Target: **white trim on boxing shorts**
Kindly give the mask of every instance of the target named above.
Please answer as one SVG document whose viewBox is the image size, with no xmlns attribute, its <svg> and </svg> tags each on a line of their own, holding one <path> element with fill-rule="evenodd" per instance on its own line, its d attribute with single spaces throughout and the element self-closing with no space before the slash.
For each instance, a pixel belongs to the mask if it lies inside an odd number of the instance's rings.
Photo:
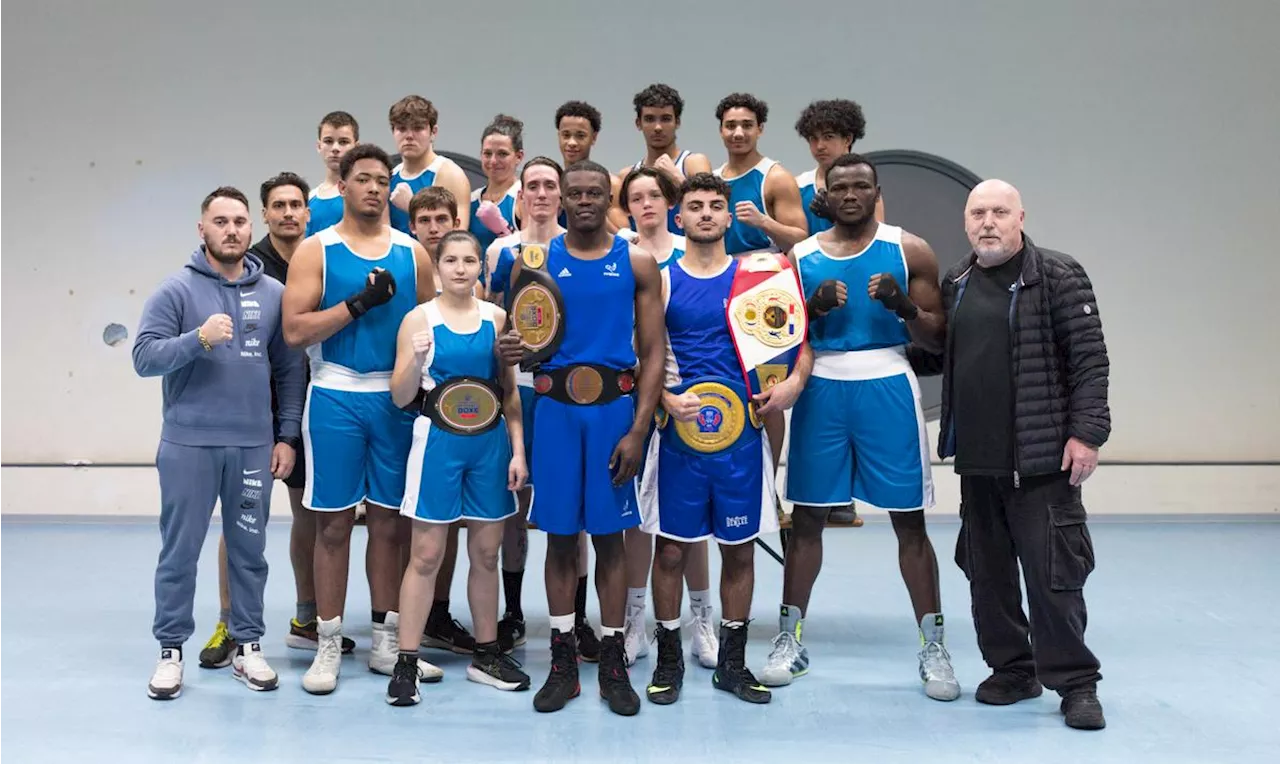
<svg viewBox="0 0 1280 764">
<path fill-rule="evenodd" d="M 852 351 L 815 351 L 812 376 L 837 381 L 862 381 L 886 378 L 908 373 L 914 381 L 914 373 L 906 356 L 906 345 L 900 345 L 886 348 Z M 918 408 L 919 391 L 917 386 L 915 392 Z"/>
<path fill-rule="evenodd" d="M 359 393 L 390 392 L 391 372 L 378 372 L 358 373 L 346 367 L 312 357 L 311 362 L 311 385 L 337 391 Z"/>
</svg>

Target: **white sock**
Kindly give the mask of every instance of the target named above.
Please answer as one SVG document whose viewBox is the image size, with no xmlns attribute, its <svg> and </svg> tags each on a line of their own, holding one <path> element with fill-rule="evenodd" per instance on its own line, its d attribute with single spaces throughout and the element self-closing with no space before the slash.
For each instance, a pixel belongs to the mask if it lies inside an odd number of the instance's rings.
<svg viewBox="0 0 1280 764">
<path fill-rule="evenodd" d="M 638 606 L 643 609 L 646 603 L 647 588 L 628 588 L 628 606 Z"/>
<path fill-rule="evenodd" d="M 721 619 L 721 626 L 729 628 L 741 628 L 745 626 L 745 622 L 736 620 L 729 620 Z"/>
<path fill-rule="evenodd" d="M 702 590 L 700 591 L 690 591 L 689 594 L 690 605 L 693 612 L 700 615 L 707 608 L 711 607 L 710 590 Z"/>
<path fill-rule="evenodd" d="M 601 629 L 602 637 L 605 638 L 616 635 L 622 635 L 624 630 L 623 627 L 610 627 L 602 625 Z"/>
<path fill-rule="evenodd" d="M 572 632 L 575 624 L 575 613 L 570 614 L 550 617 L 550 626 L 553 631 L 558 631 L 562 633 Z"/>
<path fill-rule="evenodd" d="M 681 619 L 678 618 L 670 621 L 659 621 L 659 623 L 666 631 L 674 631 L 680 628 L 681 623 Z"/>
</svg>

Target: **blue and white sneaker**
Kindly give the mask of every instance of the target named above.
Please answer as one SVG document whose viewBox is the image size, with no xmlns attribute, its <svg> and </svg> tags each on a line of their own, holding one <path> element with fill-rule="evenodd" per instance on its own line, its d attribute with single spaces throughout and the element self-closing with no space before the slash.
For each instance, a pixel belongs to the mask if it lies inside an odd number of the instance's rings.
<svg viewBox="0 0 1280 764">
<path fill-rule="evenodd" d="M 787 686 L 795 679 L 807 673 L 809 668 L 809 657 L 806 649 L 801 642 L 803 619 L 800 609 L 792 606 L 782 605 L 780 615 L 780 632 L 772 641 L 773 646 L 764 668 L 758 678 L 760 683 L 768 687 Z"/>
<path fill-rule="evenodd" d="M 920 625 L 922 646 L 919 656 L 919 672 L 926 695 L 933 699 L 943 701 L 953 701 L 959 697 L 961 690 L 952 667 L 949 654 L 944 645 L 944 622 L 943 615 L 930 613 L 923 618 Z"/>
</svg>

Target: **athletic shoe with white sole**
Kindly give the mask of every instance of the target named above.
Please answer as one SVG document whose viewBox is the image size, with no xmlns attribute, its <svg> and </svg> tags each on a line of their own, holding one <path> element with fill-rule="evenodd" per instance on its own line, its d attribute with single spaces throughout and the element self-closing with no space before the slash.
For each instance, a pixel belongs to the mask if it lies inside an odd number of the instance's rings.
<svg viewBox="0 0 1280 764">
<path fill-rule="evenodd" d="M 148 694 L 150 698 L 157 700 L 166 700 L 175 699 L 181 695 L 183 680 L 183 663 L 181 650 L 174 648 L 162 648 L 159 660 L 148 686 Z"/>
<path fill-rule="evenodd" d="M 278 677 L 276 673 L 267 663 L 262 653 L 260 643 L 255 641 L 240 645 L 232 661 L 233 677 L 246 685 L 249 689 L 257 691 L 268 691 L 278 689 Z"/>
</svg>

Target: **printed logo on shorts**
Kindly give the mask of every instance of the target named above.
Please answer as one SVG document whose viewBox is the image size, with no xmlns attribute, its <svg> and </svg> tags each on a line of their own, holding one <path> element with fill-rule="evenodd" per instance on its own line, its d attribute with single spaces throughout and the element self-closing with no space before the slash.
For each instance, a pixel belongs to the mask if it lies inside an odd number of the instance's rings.
<svg viewBox="0 0 1280 764">
<path fill-rule="evenodd" d="M 726 518 L 725 523 L 727 528 L 735 528 L 746 527 L 749 523 L 749 518 L 746 516 L 735 516 Z"/>
</svg>

